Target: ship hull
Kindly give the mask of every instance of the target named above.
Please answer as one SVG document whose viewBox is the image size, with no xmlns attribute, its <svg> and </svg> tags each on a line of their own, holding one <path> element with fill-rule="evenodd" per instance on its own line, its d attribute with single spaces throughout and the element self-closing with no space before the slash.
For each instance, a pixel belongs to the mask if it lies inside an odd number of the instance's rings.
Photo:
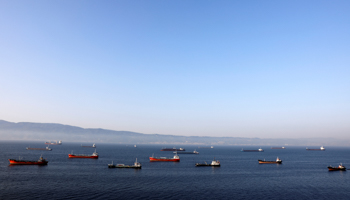
<svg viewBox="0 0 350 200">
<path fill-rule="evenodd" d="M 259 164 L 282 164 L 282 161 L 268 161 L 258 160 L 259 162 Z"/>
<path fill-rule="evenodd" d="M 240 150 L 243 152 L 262 152 L 264 151 L 254 150 Z"/>
<path fill-rule="evenodd" d="M 312 151 L 324 151 L 326 150 L 318 149 L 307 149 L 305 150 Z"/>
<path fill-rule="evenodd" d="M 25 148 L 28 150 L 35 150 L 48 151 L 52 151 L 52 149 L 40 148 Z"/>
<path fill-rule="evenodd" d="M 173 152 L 175 155 L 175 153 L 180 154 L 198 154 L 200 153 L 188 152 Z"/>
<path fill-rule="evenodd" d="M 48 161 L 23 161 L 19 160 L 9 159 L 10 165 L 47 165 Z"/>
<path fill-rule="evenodd" d="M 174 158 L 159 158 L 149 157 L 150 161 L 153 162 L 178 162 L 180 161 L 179 157 L 178 159 Z"/>
<path fill-rule="evenodd" d="M 69 158 L 87 158 L 94 159 L 98 159 L 98 154 L 97 156 L 89 155 L 78 155 L 68 154 Z"/>
<path fill-rule="evenodd" d="M 162 149 L 159 151 L 185 151 L 185 149 Z"/>
<path fill-rule="evenodd" d="M 220 167 L 220 165 L 216 165 L 206 164 L 196 164 L 196 167 Z"/>
<path fill-rule="evenodd" d="M 141 169 L 141 166 L 130 166 L 126 165 L 122 166 L 114 165 L 109 165 L 108 168 L 128 168 Z"/>
<path fill-rule="evenodd" d="M 329 171 L 346 171 L 346 168 L 338 168 L 328 167 Z"/>
</svg>

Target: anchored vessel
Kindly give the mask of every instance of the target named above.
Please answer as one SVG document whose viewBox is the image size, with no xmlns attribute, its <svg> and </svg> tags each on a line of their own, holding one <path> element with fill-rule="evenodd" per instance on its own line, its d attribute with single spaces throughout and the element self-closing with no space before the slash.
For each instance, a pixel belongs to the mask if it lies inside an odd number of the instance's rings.
<svg viewBox="0 0 350 200">
<path fill-rule="evenodd" d="M 181 148 L 178 149 L 174 148 L 164 148 L 160 150 L 163 151 L 185 151 L 185 149 Z"/>
<path fill-rule="evenodd" d="M 243 147 L 241 151 L 244 152 L 263 152 L 264 150 L 260 148 L 257 150 L 244 150 Z"/>
<path fill-rule="evenodd" d="M 285 147 L 271 147 L 271 149 L 285 149 Z"/>
<path fill-rule="evenodd" d="M 52 149 L 48 147 L 44 148 L 36 148 L 26 147 L 27 150 L 39 150 L 48 151 L 52 151 Z"/>
<path fill-rule="evenodd" d="M 259 162 L 259 164 L 282 164 L 282 160 L 281 160 L 277 157 L 276 161 L 272 161 L 258 160 Z"/>
<path fill-rule="evenodd" d="M 85 146 L 81 145 L 82 147 L 95 148 L 96 148 L 96 145 L 94 144 L 91 146 Z"/>
<path fill-rule="evenodd" d="M 179 162 L 180 160 L 179 156 L 176 154 L 173 158 L 161 157 L 154 157 L 153 154 L 151 158 L 150 156 L 149 158 L 151 162 L 156 161 L 164 161 L 175 162 Z"/>
<path fill-rule="evenodd" d="M 325 151 L 325 149 L 322 145 L 319 149 L 312 149 L 306 148 L 306 150 L 320 151 Z"/>
<path fill-rule="evenodd" d="M 95 151 L 92 155 L 80 154 L 73 154 L 73 152 L 70 154 L 68 154 L 69 158 L 89 158 L 98 159 L 98 153 L 96 151 L 95 149 Z"/>
<path fill-rule="evenodd" d="M 341 163 L 338 167 L 336 167 L 328 166 L 329 171 L 346 171 L 345 165 L 344 167 Z"/>
<path fill-rule="evenodd" d="M 138 161 L 137 163 L 137 157 L 136 160 L 134 164 L 135 165 L 129 165 L 119 164 L 113 165 L 113 161 L 112 160 L 112 164 L 108 164 L 108 168 L 132 168 L 141 169 L 141 165 Z"/>
<path fill-rule="evenodd" d="M 20 160 L 10 159 L 9 158 L 10 165 L 47 165 L 48 161 L 46 161 L 42 156 L 38 159 L 40 160 L 34 161 L 30 161 L 24 160 L 18 159 Z"/>
<path fill-rule="evenodd" d="M 194 165 L 198 167 L 201 166 L 209 166 L 216 167 L 220 167 L 220 162 L 219 161 L 214 159 L 210 164 L 205 163 L 207 162 L 203 163 L 197 163 Z"/>
<path fill-rule="evenodd" d="M 197 147 L 199 148 L 210 149 L 215 147 L 211 146 L 209 147 Z"/>
<path fill-rule="evenodd" d="M 48 141 L 46 142 L 45 143 L 45 144 L 50 145 L 61 145 L 62 143 L 62 141 L 57 141 L 59 142 L 55 141 L 55 142 Z"/>
<path fill-rule="evenodd" d="M 199 151 L 198 153 L 195 149 L 193 152 L 189 152 L 179 151 L 180 152 L 176 151 L 172 153 L 179 154 L 199 154 Z"/>
</svg>

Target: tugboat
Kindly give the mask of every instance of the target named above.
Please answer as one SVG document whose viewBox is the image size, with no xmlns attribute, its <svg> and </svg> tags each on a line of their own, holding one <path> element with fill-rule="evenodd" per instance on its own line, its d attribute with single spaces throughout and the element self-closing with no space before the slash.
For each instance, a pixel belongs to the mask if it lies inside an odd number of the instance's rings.
<svg viewBox="0 0 350 200">
<path fill-rule="evenodd" d="M 329 171 L 346 171 L 345 165 L 344 167 L 341 163 L 338 167 L 336 167 L 328 166 Z"/>
<path fill-rule="evenodd" d="M 257 150 L 245 150 L 242 148 L 241 152 L 264 152 L 264 150 L 260 148 Z"/>
<path fill-rule="evenodd" d="M 178 151 L 172 152 L 175 154 L 199 154 L 199 151 L 198 153 L 195 149 L 193 152 L 186 152 L 182 151 L 176 152 Z"/>
<path fill-rule="evenodd" d="M 158 161 L 162 161 L 175 162 L 179 162 L 180 160 L 179 156 L 176 154 L 173 158 L 161 157 L 154 157 L 153 154 L 151 158 L 150 156 L 149 158 L 151 162 Z"/>
<path fill-rule="evenodd" d="M 173 148 L 164 148 L 159 151 L 184 151 L 186 150 L 182 148 L 176 149 L 175 147 Z"/>
<path fill-rule="evenodd" d="M 39 160 L 35 161 L 28 161 L 19 159 L 19 160 L 12 159 L 8 159 L 10 163 L 10 165 L 47 165 L 48 161 L 46 160 L 41 156 L 40 156 Z"/>
<path fill-rule="evenodd" d="M 196 163 L 195 165 L 196 167 L 205 166 L 220 167 L 220 162 L 214 158 L 214 160 L 210 163 L 212 164 L 207 164 L 206 162 L 204 163 Z"/>
<path fill-rule="evenodd" d="M 80 154 L 73 154 L 73 151 L 70 155 L 69 153 L 68 156 L 70 158 L 89 158 L 98 159 L 98 153 L 96 151 L 95 149 L 95 151 L 92 155 Z"/>
<path fill-rule="evenodd" d="M 39 150 L 48 151 L 52 151 L 52 149 L 48 147 L 44 148 L 36 148 L 26 147 L 27 150 Z"/>
<path fill-rule="evenodd" d="M 134 164 L 135 165 L 129 165 L 119 164 L 113 165 L 113 161 L 112 160 L 112 164 L 108 164 L 108 168 L 132 168 L 141 169 L 141 165 L 138 161 L 137 163 L 137 157 L 136 160 Z"/>
<path fill-rule="evenodd" d="M 272 161 L 258 160 L 259 162 L 259 164 L 282 164 L 282 160 L 281 160 L 277 157 L 276 161 Z"/>
<path fill-rule="evenodd" d="M 325 149 L 322 145 L 319 149 L 312 149 L 306 148 L 306 150 L 319 151 L 325 151 Z"/>
<path fill-rule="evenodd" d="M 50 145 L 61 145 L 62 143 L 62 141 L 57 141 L 59 142 L 55 141 L 55 142 L 48 141 L 46 142 L 45 143 L 45 144 Z"/>
<path fill-rule="evenodd" d="M 85 146 L 81 145 L 81 147 L 94 148 L 96 148 L 96 145 L 94 144 L 91 146 Z"/>
</svg>

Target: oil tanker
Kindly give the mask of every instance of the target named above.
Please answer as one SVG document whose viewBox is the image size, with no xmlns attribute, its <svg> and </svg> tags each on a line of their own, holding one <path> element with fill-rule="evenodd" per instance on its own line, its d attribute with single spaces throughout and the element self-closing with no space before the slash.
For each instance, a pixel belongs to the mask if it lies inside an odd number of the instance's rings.
<svg viewBox="0 0 350 200">
<path fill-rule="evenodd" d="M 180 160 L 179 156 L 176 154 L 173 158 L 161 157 L 154 157 L 153 154 L 151 158 L 150 156 L 149 158 L 151 162 L 158 161 L 165 162 L 163 161 L 168 162 L 179 162 Z"/>
<path fill-rule="evenodd" d="M 41 156 L 39 159 L 40 160 L 35 161 L 21 160 L 22 159 L 17 160 L 13 159 L 9 159 L 10 165 L 47 165 L 48 161 L 46 160 Z"/>
<path fill-rule="evenodd" d="M 98 157 L 99 157 L 97 152 L 95 151 L 92 155 L 80 154 L 72 154 L 74 153 L 68 154 L 69 159 L 70 158 L 87 158 L 98 159 Z"/>
<path fill-rule="evenodd" d="M 319 151 L 325 151 L 325 149 L 322 145 L 319 149 L 312 149 L 306 148 L 306 150 Z"/>
<path fill-rule="evenodd" d="M 259 162 L 259 164 L 282 164 L 282 160 L 281 160 L 277 157 L 276 161 L 272 161 L 258 160 Z"/>
</svg>

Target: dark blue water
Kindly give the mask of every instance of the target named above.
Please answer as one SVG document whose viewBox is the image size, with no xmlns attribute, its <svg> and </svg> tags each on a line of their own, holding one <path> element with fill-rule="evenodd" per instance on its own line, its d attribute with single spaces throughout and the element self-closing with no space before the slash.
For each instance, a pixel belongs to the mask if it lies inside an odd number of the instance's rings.
<svg viewBox="0 0 350 200">
<path fill-rule="evenodd" d="M 69 159 L 68 155 L 73 149 L 75 153 L 93 154 L 94 148 L 81 148 L 80 144 L 66 143 L 60 146 L 50 146 L 53 151 L 31 151 L 24 149 L 28 146 L 35 147 L 45 147 L 44 143 L 24 142 L 0 142 L 0 199 L 350 199 L 350 172 L 329 172 L 326 166 L 331 165 L 337 166 L 341 161 L 346 167 L 350 167 L 350 148 L 332 147 L 326 147 L 326 151 L 306 151 L 304 147 L 288 147 L 284 149 L 272 149 L 263 146 L 264 152 L 240 152 L 242 147 L 224 147 L 216 146 L 212 149 L 200 149 L 196 146 L 175 145 L 178 147 L 184 147 L 188 151 L 198 150 L 199 155 L 180 154 L 180 163 L 166 162 L 149 162 L 149 156 L 173 156 L 173 152 L 161 152 L 160 150 L 163 146 L 139 145 L 135 148 L 131 145 L 96 144 L 100 159 Z M 28 160 L 37 160 L 41 154 L 49 161 L 48 166 L 9 166 L 8 158 L 16 159 L 20 156 Z M 106 166 L 114 160 L 114 163 L 133 164 L 136 157 L 142 165 L 142 169 L 110 169 Z M 196 162 L 210 162 L 214 157 L 221 162 L 221 167 L 195 167 Z M 275 160 L 277 156 L 283 160 L 283 164 L 258 164 L 258 159 Z M 256 150 L 260 147 L 250 147 Z"/>
</svg>

